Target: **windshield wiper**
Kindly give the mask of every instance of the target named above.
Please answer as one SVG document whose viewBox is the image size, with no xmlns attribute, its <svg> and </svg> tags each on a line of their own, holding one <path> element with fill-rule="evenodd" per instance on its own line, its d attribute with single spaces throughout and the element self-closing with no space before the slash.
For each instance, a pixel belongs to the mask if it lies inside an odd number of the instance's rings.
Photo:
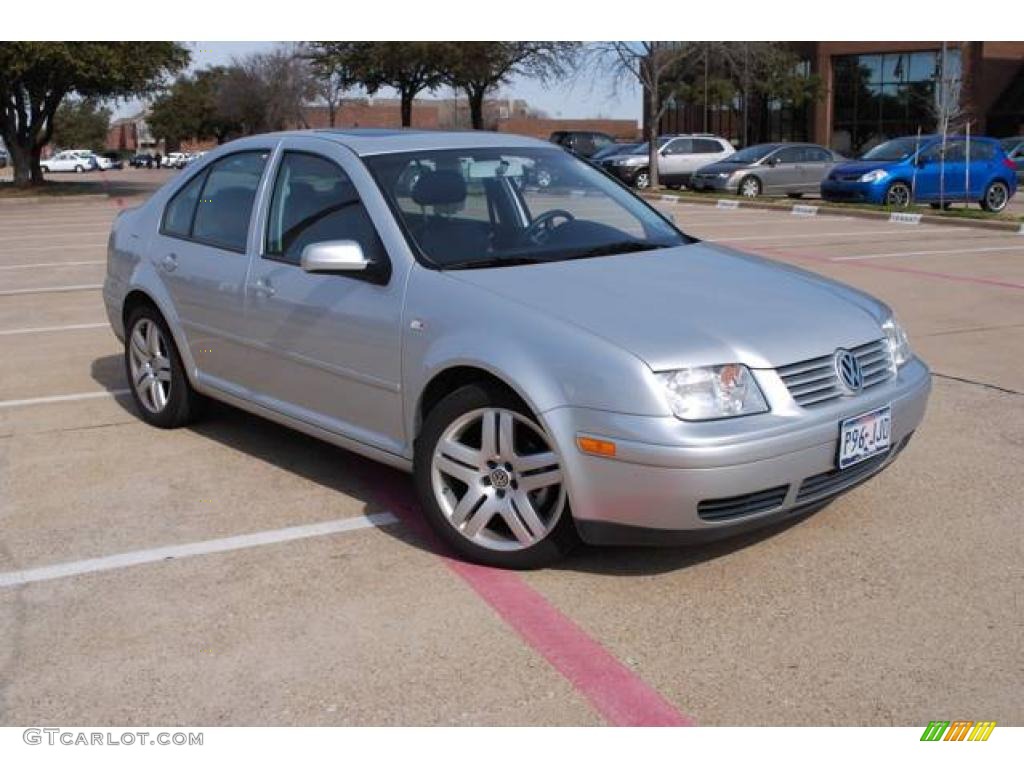
<svg viewBox="0 0 1024 768">
<path fill-rule="evenodd" d="M 442 265 L 440 269 L 447 270 L 457 270 L 512 266 L 542 263 L 550 260 L 527 256 L 509 257 L 494 257 L 483 259 L 468 260 L 447 265 Z"/>
<path fill-rule="evenodd" d="M 566 257 L 564 260 L 588 258 L 594 257 L 638 252 L 665 248 L 670 246 L 655 243 L 636 241 L 621 241 L 609 243 L 574 253 Z"/>
</svg>

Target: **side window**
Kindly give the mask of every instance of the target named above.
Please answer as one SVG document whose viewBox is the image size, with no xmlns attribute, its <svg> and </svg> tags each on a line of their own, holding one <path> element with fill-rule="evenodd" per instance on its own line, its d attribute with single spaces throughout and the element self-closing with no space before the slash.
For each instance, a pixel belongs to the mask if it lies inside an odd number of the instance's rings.
<svg viewBox="0 0 1024 768">
<path fill-rule="evenodd" d="M 606 147 L 614 143 L 612 139 L 605 135 L 596 133 L 592 135 L 594 146 L 598 149 Z"/>
<path fill-rule="evenodd" d="M 664 155 L 669 155 L 690 154 L 692 151 L 692 141 L 689 139 L 674 139 L 667 144 L 664 151 Z"/>
<path fill-rule="evenodd" d="M 963 162 L 966 158 L 966 141 L 952 141 L 947 143 L 946 150 L 946 162 L 955 161 Z"/>
<path fill-rule="evenodd" d="M 698 138 L 693 140 L 693 152 L 703 154 L 719 153 L 724 151 L 719 142 L 711 139 L 702 139 Z"/>
<path fill-rule="evenodd" d="M 787 147 L 778 151 L 774 157 L 781 163 L 795 163 L 803 161 L 804 152 L 802 147 Z"/>
<path fill-rule="evenodd" d="M 805 150 L 805 160 L 808 162 L 832 162 L 832 156 L 828 151 L 818 147 L 807 147 Z"/>
<path fill-rule="evenodd" d="M 993 144 L 983 141 L 976 142 L 972 141 L 969 148 L 969 155 L 971 160 L 987 161 L 995 158 L 995 149 Z"/>
<path fill-rule="evenodd" d="M 351 180 L 339 166 L 323 157 L 300 152 L 286 152 L 282 160 L 274 186 L 266 238 L 266 255 L 298 265 L 303 250 L 308 244 L 339 240 L 352 240 L 360 244 L 366 257 L 374 262 L 383 263 L 385 259 L 383 246 Z"/>
<path fill-rule="evenodd" d="M 165 208 L 161 231 L 162 233 L 178 237 L 187 238 L 191 236 L 191 229 L 197 201 L 206 177 L 206 172 L 198 174 L 175 194 Z"/>
<path fill-rule="evenodd" d="M 269 155 L 269 151 L 252 151 L 233 154 L 218 161 L 208 170 L 194 219 L 192 238 L 214 246 L 237 251 L 245 250 L 250 219 L 257 189 Z"/>
</svg>

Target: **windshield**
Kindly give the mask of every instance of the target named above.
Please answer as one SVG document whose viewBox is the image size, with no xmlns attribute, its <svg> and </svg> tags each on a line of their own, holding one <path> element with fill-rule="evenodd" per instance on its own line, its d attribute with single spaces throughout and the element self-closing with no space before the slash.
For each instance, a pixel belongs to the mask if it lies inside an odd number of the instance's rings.
<svg viewBox="0 0 1024 768">
<path fill-rule="evenodd" d="M 763 144 L 761 145 L 755 145 L 736 152 L 720 162 L 745 164 L 758 162 L 776 149 L 778 145 L 772 144 Z"/>
<path fill-rule="evenodd" d="M 885 142 L 873 148 L 863 155 L 861 159 L 877 161 L 898 161 L 903 160 L 913 155 L 919 146 L 923 146 L 925 142 L 920 142 L 915 138 L 900 138 Z"/>
<path fill-rule="evenodd" d="M 445 270 L 559 261 L 649 250 L 692 242 L 669 222 L 611 178 L 568 153 L 555 149 L 486 149 L 432 150 L 372 156 L 363 159 L 398 217 L 411 244 L 428 264 Z"/>
</svg>

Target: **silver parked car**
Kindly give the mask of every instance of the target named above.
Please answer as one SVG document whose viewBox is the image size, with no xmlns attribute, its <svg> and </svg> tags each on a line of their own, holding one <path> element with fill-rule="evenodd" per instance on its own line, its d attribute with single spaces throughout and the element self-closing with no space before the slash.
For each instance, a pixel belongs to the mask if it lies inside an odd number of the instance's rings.
<svg viewBox="0 0 1024 768">
<path fill-rule="evenodd" d="M 931 378 L 889 308 L 874 298 L 828 279 L 686 236 L 651 207 L 595 168 L 546 142 L 504 134 L 326 130 L 257 136 L 224 145 L 188 167 L 140 207 L 120 214 L 110 236 L 104 298 L 111 325 L 125 345 L 125 365 L 139 415 L 162 428 L 183 426 L 196 416 L 203 396 L 214 398 L 413 473 L 422 511 L 439 534 L 463 556 L 491 565 L 532 568 L 555 559 L 579 537 L 591 543 L 673 543 L 717 538 L 812 511 L 885 467 L 907 443 L 925 411 Z M 539 161 L 556 169 L 562 182 L 555 191 L 524 183 L 525 170 Z"/>
<path fill-rule="evenodd" d="M 704 166 L 693 175 L 691 186 L 698 190 L 718 190 L 734 192 L 750 198 L 765 194 L 785 194 L 796 199 L 805 194 L 817 194 L 821 183 L 837 163 L 845 162 L 846 158 L 833 151 L 814 144 L 792 143 L 769 143 L 748 147 L 718 162 Z"/>
</svg>

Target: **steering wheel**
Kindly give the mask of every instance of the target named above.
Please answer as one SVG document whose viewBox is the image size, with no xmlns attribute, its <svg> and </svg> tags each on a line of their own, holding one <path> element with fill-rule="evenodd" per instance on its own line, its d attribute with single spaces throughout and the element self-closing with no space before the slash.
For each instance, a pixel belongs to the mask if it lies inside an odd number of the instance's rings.
<svg viewBox="0 0 1024 768">
<path fill-rule="evenodd" d="M 524 237 L 535 242 L 542 242 L 547 239 L 555 228 L 553 222 L 560 218 L 565 220 L 565 224 L 575 220 L 575 216 L 571 213 L 563 209 L 553 209 L 540 214 L 529 226 L 524 232 Z"/>
</svg>

